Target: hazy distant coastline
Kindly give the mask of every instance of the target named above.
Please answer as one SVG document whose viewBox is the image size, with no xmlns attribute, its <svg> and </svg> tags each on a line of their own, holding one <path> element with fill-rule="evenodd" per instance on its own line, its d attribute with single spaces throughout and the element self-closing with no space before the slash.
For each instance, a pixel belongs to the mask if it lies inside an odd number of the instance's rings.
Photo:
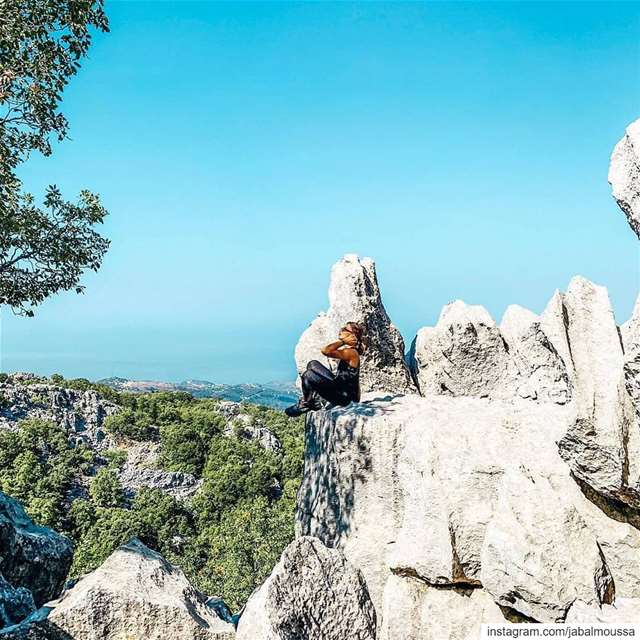
<svg viewBox="0 0 640 640">
<path fill-rule="evenodd" d="M 190 393 L 196 397 L 210 397 L 239 402 L 244 401 L 276 408 L 282 408 L 296 402 L 298 397 L 298 391 L 294 382 L 272 382 L 264 384 L 253 383 L 235 384 L 224 384 L 201 380 L 190 379 L 180 382 L 174 382 L 143 380 L 133 380 L 121 377 L 110 377 L 95 381 L 110 387 L 118 391 L 134 392 L 173 391 L 184 391 Z"/>
</svg>

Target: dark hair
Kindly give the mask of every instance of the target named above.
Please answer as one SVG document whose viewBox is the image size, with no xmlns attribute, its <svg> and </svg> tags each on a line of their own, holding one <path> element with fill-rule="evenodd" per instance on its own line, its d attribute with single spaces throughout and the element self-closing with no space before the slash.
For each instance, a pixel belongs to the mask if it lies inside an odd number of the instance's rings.
<svg viewBox="0 0 640 640">
<path fill-rule="evenodd" d="M 366 350 L 366 344 L 364 336 L 365 332 L 365 328 L 364 324 L 356 322 L 347 322 L 344 326 L 344 328 L 355 336 L 357 340 L 356 350 L 361 354 Z"/>
</svg>

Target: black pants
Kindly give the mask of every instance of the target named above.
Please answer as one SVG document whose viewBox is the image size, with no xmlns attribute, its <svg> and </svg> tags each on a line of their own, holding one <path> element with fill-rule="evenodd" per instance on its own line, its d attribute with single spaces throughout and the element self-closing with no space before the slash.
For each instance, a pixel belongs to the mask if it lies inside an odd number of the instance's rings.
<svg viewBox="0 0 640 640">
<path fill-rule="evenodd" d="M 315 392 L 333 405 L 346 406 L 351 402 L 351 398 L 346 395 L 340 380 L 330 370 L 317 360 L 311 360 L 307 365 L 306 371 L 301 375 L 301 379 L 303 398 L 305 402 L 312 400 Z"/>
</svg>

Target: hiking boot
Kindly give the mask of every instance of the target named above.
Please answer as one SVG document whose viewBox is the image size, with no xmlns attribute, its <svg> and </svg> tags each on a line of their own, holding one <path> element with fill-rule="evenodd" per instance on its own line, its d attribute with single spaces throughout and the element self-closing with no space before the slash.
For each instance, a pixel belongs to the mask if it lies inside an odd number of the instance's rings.
<svg viewBox="0 0 640 640">
<path fill-rule="evenodd" d="M 300 401 L 296 404 L 288 407 L 284 409 L 284 413 L 289 417 L 293 418 L 298 417 L 310 411 L 312 409 L 302 401 Z"/>
</svg>

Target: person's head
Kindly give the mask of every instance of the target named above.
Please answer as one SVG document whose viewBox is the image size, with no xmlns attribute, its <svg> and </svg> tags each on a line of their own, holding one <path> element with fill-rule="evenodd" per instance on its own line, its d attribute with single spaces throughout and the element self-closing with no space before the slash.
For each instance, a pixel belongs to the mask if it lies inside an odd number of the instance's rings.
<svg viewBox="0 0 640 640">
<path fill-rule="evenodd" d="M 364 327 L 361 323 L 353 322 L 348 322 L 341 328 L 339 335 L 339 339 L 349 346 L 355 349 L 361 354 L 365 351 L 364 331 Z"/>
</svg>

